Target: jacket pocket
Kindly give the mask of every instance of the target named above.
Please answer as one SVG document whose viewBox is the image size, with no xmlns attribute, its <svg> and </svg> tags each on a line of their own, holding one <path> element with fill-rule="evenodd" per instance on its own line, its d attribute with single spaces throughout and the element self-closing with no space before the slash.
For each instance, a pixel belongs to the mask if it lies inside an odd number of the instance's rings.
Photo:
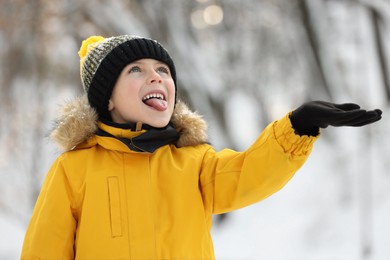
<svg viewBox="0 0 390 260">
<path fill-rule="evenodd" d="M 111 231 L 112 237 L 117 237 L 122 236 L 121 212 L 120 197 L 119 186 L 119 182 L 118 177 L 114 176 L 107 178 L 108 186 L 109 203 Z"/>
</svg>

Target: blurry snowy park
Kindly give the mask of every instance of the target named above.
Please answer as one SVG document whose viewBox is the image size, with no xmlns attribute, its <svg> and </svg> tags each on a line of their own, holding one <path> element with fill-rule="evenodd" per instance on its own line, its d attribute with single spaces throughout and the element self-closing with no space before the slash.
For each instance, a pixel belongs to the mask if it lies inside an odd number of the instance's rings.
<svg viewBox="0 0 390 260">
<path fill-rule="evenodd" d="M 380 108 L 384 111 L 383 119 L 374 125 L 362 128 L 330 128 L 323 131 L 308 161 L 292 180 L 280 192 L 257 204 L 222 216 L 215 216 L 212 232 L 217 260 L 390 260 L 390 119 L 390 2 L 386 0 L 116 0 L 109 1 L 62 0 L 0 0 L 0 259 L 18 259 L 26 227 L 43 180 L 53 160 L 61 153 L 47 137 L 55 118 L 58 105 L 82 91 L 79 73 L 78 50 L 82 40 L 91 35 L 109 36 L 123 34 L 134 34 L 156 39 L 168 49 L 177 67 L 179 96 L 205 117 L 209 124 L 210 142 L 219 150 L 226 147 L 242 151 L 251 144 L 266 125 L 308 100 L 323 100 L 340 103 L 355 102 L 368 109 Z"/>
</svg>

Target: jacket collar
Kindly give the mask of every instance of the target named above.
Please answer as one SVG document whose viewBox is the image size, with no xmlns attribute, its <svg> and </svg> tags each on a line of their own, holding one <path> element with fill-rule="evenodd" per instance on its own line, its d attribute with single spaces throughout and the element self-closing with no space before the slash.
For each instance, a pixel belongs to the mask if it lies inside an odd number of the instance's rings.
<svg viewBox="0 0 390 260">
<path fill-rule="evenodd" d="M 142 136 L 136 131 L 130 131 L 124 127 L 110 126 L 98 121 L 96 112 L 89 104 L 85 94 L 61 105 L 58 117 L 55 123 L 55 126 L 50 135 L 50 138 L 64 151 L 68 151 L 74 149 L 89 147 L 96 144 L 89 139 L 94 136 L 99 135 L 99 128 L 104 131 L 108 130 L 109 134 L 118 137 L 127 139 L 132 138 L 138 138 L 135 136 Z M 163 134 L 169 133 L 169 143 L 173 143 L 178 147 L 190 146 L 207 143 L 207 124 L 199 114 L 190 110 L 183 102 L 179 101 L 177 103 L 168 128 L 169 131 Z M 153 135 L 162 134 L 159 130 L 151 128 L 147 131 L 141 130 L 143 136 L 146 132 L 152 132 L 147 136 L 147 142 L 154 138 Z M 172 137 L 175 133 L 176 132 L 176 137 Z M 151 150 L 149 146 L 146 150 Z M 140 141 L 145 142 L 145 140 Z M 144 136 L 141 139 L 146 137 Z"/>
<path fill-rule="evenodd" d="M 98 125 L 99 127 L 96 133 L 97 136 L 114 138 L 120 141 L 127 146 L 130 150 L 138 152 L 144 152 L 153 153 L 157 149 L 163 146 L 168 144 L 172 144 L 176 145 L 177 141 L 179 137 L 179 133 L 170 124 L 164 128 L 160 128 L 146 127 L 150 130 L 144 130 L 134 131 L 133 128 L 137 126 L 125 124 L 127 125 L 119 125 L 114 123 L 104 124 L 100 122 Z"/>
</svg>

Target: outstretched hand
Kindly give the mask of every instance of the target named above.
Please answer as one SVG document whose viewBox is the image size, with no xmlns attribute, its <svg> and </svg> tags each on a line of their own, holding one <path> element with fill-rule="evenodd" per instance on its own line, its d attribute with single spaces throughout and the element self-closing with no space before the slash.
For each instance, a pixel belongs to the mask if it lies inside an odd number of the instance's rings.
<svg viewBox="0 0 390 260">
<path fill-rule="evenodd" d="M 325 128 L 329 126 L 349 126 L 358 127 L 373 123 L 381 119 L 382 111 L 378 109 L 368 111 L 360 108 L 359 105 L 352 103 L 336 104 L 323 101 L 312 101 L 304 104 L 292 112 L 290 119 L 293 127 L 297 134 L 315 136 L 319 134 L 319 128 Z"/>
</svg>

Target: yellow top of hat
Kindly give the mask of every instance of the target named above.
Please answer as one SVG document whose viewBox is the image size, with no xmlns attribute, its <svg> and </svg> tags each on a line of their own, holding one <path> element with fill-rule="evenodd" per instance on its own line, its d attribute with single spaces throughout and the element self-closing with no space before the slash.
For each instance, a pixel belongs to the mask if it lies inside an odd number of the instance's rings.
<svg viewBox="0 0 390 260">
<path fill-rule="evenodd" d="M 78 53 L 80 58 L 80 74 L 82 78 L 83 70 L 83 66 L 86 59 L 86 57 L 89 52 L 103 41 L 105 40 L 105 38 L 101 36 L 91 36 L 86 39 L 82 41 L 82 44 Z"/>
<path fill-rule="evenodd" d="M 105 40 L 105 38 L 101 36 L 91 36 L 86 39 L 82 41 L 82 44 L 78 53 L 81 59 L 85 57 L 88 53 L 90 51 L 95 47 L 101 42 Z"/>
</svg>

